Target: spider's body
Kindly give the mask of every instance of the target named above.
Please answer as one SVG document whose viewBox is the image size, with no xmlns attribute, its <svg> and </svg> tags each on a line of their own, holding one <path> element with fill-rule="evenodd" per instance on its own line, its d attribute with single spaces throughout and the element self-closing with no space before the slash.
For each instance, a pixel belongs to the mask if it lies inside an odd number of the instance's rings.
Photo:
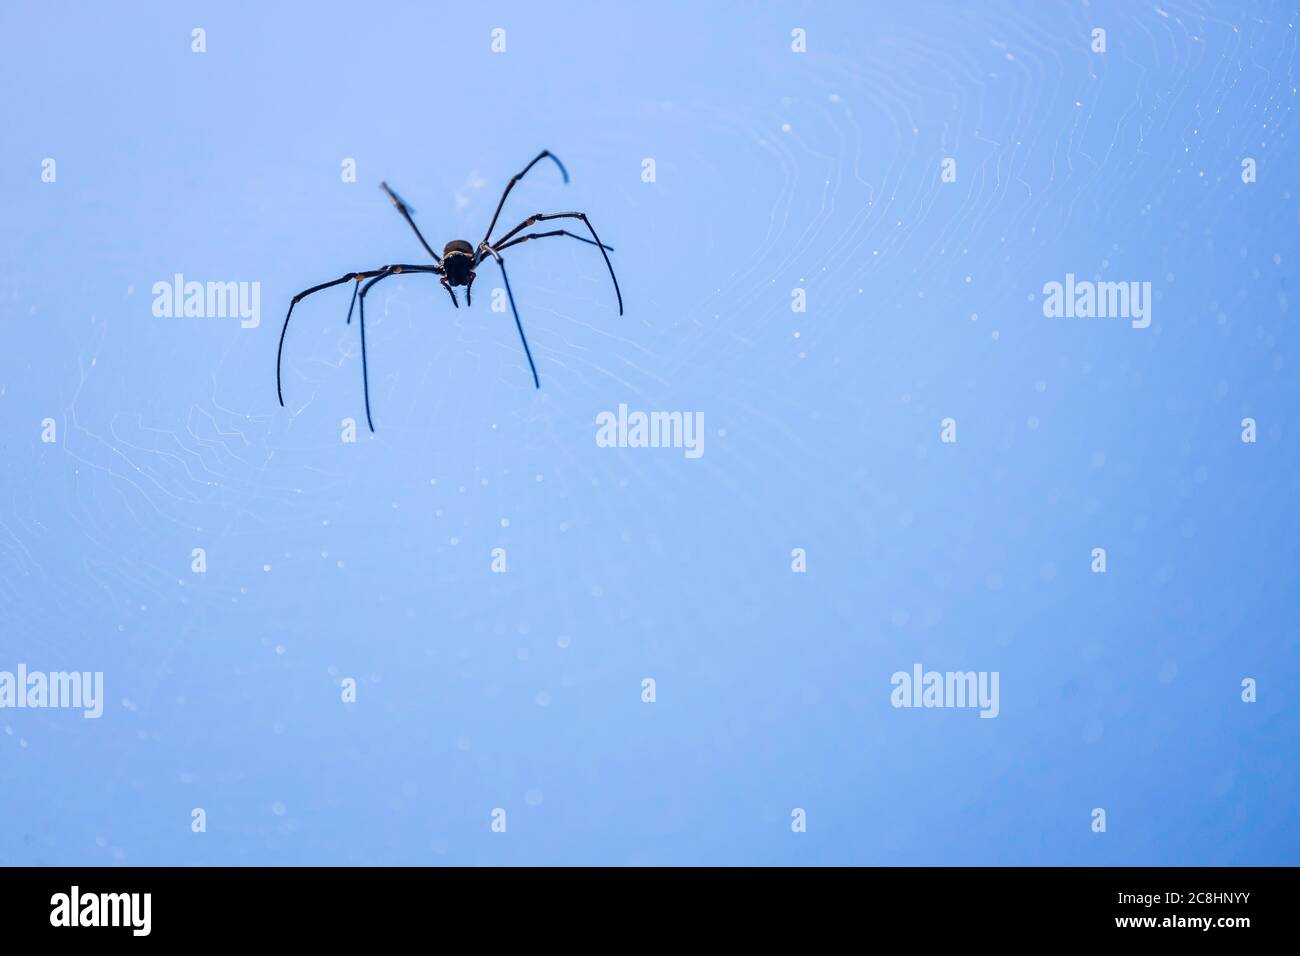
<svg viewBox="0 0 1300 956">
<path fill-rule="evenodd" d="M 470 286 L 475 276 L 476 259 L 472 245 L 464 240 L 453 240 L 444 246 L 443 259 L 444 277 L 447 284 L 454 287 Z"/>
<path fill-rule="evenodd" d="M 437 255 L 426 241 L 411 217 L 411 210 L 385 182 L 380 184 L 402 216 L 412 228 L 423 247 L 434 260 L 434 265 L 406 264 L 387 265 L 375 270 L 347 273 L 340 278 L 314 286 L 293 297 L 282 329 L 277 356 L 277 391 L 281 406 L 284 406 L 280 370 L 285 336 L 294 307 L 301 300 L 317 292 L 351 281 L 355 283 L 352 302 L 347 320 L 350 325 L 353 308 L 360 302 L 360 329 L 363 382 L 368 425 L 373 433 L 374 428 L 370 413 L 365 328 L 365 297 L 377 282 L 390 276 L 403 273 L 436 274 L 458 309 L 454 287 L 465 287 L 468 306 L 477 267 L 488 258 L 494 259 L 500 269 L 517 327 L 534 379 L 535 387 L 540 388 L 540 382 L 516 308 L 501 252 L 508 248 L 533 239 L 566 236 L 599 248 L 613 280 L 621 316 L 623 309 L 621 293 L 607 253 L 613 249 L 601 243 L 584 212 L 537 213 L 492 241 L 491 235 L 506 199 L 515 185 L 541 159 L 549 157 L 556 163 L 567 184 L 569 176 L 562 163 L 548 151 L 543 151 L 509 182 L 502 195 L 484 238 L 477 249 L 465 240 L 454 240 L 446 244 L 441 256 Z M 525 229 L 541 221 L 565 218 L 581 220 L 591 234 L 591 240 L 562 229 L 518 235 Z"/>
</svg>

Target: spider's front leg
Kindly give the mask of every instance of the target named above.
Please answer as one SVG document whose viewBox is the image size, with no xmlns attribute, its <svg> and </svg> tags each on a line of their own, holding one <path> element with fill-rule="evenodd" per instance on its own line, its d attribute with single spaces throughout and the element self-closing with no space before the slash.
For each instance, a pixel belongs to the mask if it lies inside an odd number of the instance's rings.
<svg viewBox="0 0 1300 956">
<path fill-rule="evenodd" d="M 468 277 L 465 288 L 467 303 L 467 307 L 472 306 L 471 291 L 475 277 L 475 273 L 471 271 Z"/>
</svg>

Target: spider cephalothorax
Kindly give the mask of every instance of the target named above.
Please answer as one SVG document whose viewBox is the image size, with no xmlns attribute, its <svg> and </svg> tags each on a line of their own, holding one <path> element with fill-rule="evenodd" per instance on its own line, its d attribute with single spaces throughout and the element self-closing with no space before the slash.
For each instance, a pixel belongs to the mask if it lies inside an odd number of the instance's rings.
<svg viewBox="0 0 1300 956">
<path fill-rule="evenodd" d="M 365 402 L 369 428 L 374 431 L 369 402 L 365 326 L 365 297 L 377 282 L 392 275 L 413 273 L 437 275 L 458 309 L 454 287 L 464 286 L 467 306 L 471 304 L 471 289 L 477 266 L 490 257 L 494 259 L 501 271 L 504 285 L 536 387 L 540 389 L 540 380 L 518 315 L 501 253 L 508 248 L 533 239 L 560 236 L 567 236 L 599 248 L 611 275 L 621 316 L 623 312 L 621 293 L 608 256 L 612 248 L 601 243 L 584 212 L 536 213 L 492 242 L 491 236 L 507 197 L 515 186 L 538 161 L 550 157 L 558 166 L 567 184 L 568 172 L 558 158 L 544 150 L 507 184 L 483 240 L 477 250 L 466 240 L 453 240 L 445 245 L 442 256 L 437 256 L 414 223 L 409 206 L 385 183 L 379 184 L 414 231 L 424 249 L 435 261 L 435 265 L 415 264 L 387 265 L 375 270 L 348 273 L 339 278 L 307 289 L 292 298 L 280 338 L 277 356 L 277 392 L 281 406 L 284 405 L 281 378 L 281 362 L 285 337 L 293 309 L 299 301 L 317 292 L 351 281 L 355 283 L 347 320 L 350 325 L 353 309 L 360 303 L 359 319 Z M 591 234 L 591 240 L 562 229 L 518 235 L 537 222 L 564 218 L 580 219 Z"/>
</svg>

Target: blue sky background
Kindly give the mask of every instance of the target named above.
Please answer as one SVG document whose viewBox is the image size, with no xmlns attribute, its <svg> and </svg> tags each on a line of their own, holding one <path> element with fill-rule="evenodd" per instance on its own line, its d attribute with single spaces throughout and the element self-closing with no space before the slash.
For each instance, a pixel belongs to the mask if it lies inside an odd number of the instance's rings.
<svg viewBox="0 0 1300 956">
<path fill-rule="evenodd" d="M 1296 864 L 1298 571 L 1295 333 L 1297 11 L 1290 3 L 1152 3 L 678 4 L 5 4 L 0 11 L 0 81 L 9 92 L 0 155 L 0 669 L 103 670 L 108 705 L 97 722 L 63 710 L 0 710 L 0 862 L 14 864 Z M 367 340 L 376 435 L 365 432 L 357 325 L 345 326 L 346 287 L 299 305 L 285 345 L 285 409 L 275 401 L 275 351 L 285 307 L 296 291 L 356 269 L 422 259 L 419 245 L 376 186 L 385 178 L 409 200 L 430 243 L 479 239 L 505 181 L 543 147 L 563 158 L 573 182 L 540 164 L 510 197 L 503 224 L 539 211 L 584 209 L 610 246 L 628 310 L 621 319 L 596 250 L 561 238 L 511 250 L 511 278 L 544 387 L 534 391 L 510 316 L 489 309 L 495 269 L 481 272 L 474 309 L 455 311 L 431 277 L 400 276 L 371 293 Z M 918 662 L 929 669 L 1001 672 L 1001 716 L 890 707 L 890 674 Z M 1043 317 L 1041 287 L 1066 275 L 1153 283 L 1152 324 Z M 596 447 L 594 416 L 618 407 L 704 412 L 706 453 Z M 153 317 L 151 285 L 178 272 L 193 280 L 260 282 L 261 322 Z M 1092 548 L 1107 548 L 1107 574 L 1090 573 Z M 363 424 L 355 445 L 339 440 L 346 417 Z M 1242 678 L 1258 680 L 1258 703 L 1240 701 Z M 807 549 L 808 573 L 790 573 L 794 547 Z M 808 53 L 790 51 L 793 28 L 807 29 Z M 1107 833 L 1090 831 L 1092 808 L 1107 809 Z M 957 183 L 939 181 L 944 157 L 957 159 Z M 1241 442 L 1242 418 L 1257 419 L 1258 442 Z M 1092 28 L 1107 29 L 1107 52 L 1089 50 Z M 958 442 L 939 442 L 945 417 L 957 420 Z M 191 53 L 192 28 L 206 29 L 207 53 Z M 807 810 L 807 833 L 790 832 L 794 807 Z M 207 833 L 191 833 L 192 809 L 207 811 Z"/>
</svg>

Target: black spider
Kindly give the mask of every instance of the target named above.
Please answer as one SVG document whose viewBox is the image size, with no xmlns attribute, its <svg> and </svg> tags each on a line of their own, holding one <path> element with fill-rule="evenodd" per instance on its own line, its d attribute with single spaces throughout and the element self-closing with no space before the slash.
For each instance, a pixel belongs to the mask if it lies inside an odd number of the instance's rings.
<svg viewBox="0 0 1300 956">
<path fill-rule="evenodd" d="M 389 276 L 404 273 L 439 274 L 442 286 L 447 289 L 455 306 L 459 306 L 453 287 L 465 286 L 467 306 L 471 305 L 471 289 L 477 266 L 489 256 L 495 260 L 501 271 L 518 331 L 534 378 L 535 387 L 540 388 L 540 382 L 517 311 L 500 251 L 529 240 L 555 236 L 568 236 L 585 243 L 597 245 L 609 269 L 618 300 L 619 314 L 623 313 L 621 294 L 607 252 L 613 249 L 601 243 L 584 212 L 568 212 L 533 215 L 493 242 L 489 241 L 505 201 L 513 188 L 537 162 L 549 156 L 559 168 L 566 184 L 569 180 L 567 170 L 558 158 L 545 149 L 507 184 L 486 233 L 477 250 L 466 241 L 457 239 L 447 243 L 440 258 L 425 240 L 411 217 L 412 211 L 386 183 L 380 184 L 398 210 L 410 225 L 424 248 L 435 261 L 435 265 L 396 264 L 369 271 L 348 273 L 338 279 L 309 288 L 293 297 L 281 333 L 277 355 L 277 392 L 282 408 L 284 404 L 281 383 L 281 361 L 285 336 L 294 307 L 300 300 L 317 292 L 350 281 L 356 282 L 347 320 L 350 325 L 353 309 L 360 299 L 360 330 L 363 370 L 363 385 L 368 426 L 374 431 L 369 402 L 364 317 L 364 299 L 375 283 Z M 580 219 L 592 234 L 590 240 L 562 229 L 539 233 L 517 234 L 538 222 L 564 218 Z"/>
</svg>

